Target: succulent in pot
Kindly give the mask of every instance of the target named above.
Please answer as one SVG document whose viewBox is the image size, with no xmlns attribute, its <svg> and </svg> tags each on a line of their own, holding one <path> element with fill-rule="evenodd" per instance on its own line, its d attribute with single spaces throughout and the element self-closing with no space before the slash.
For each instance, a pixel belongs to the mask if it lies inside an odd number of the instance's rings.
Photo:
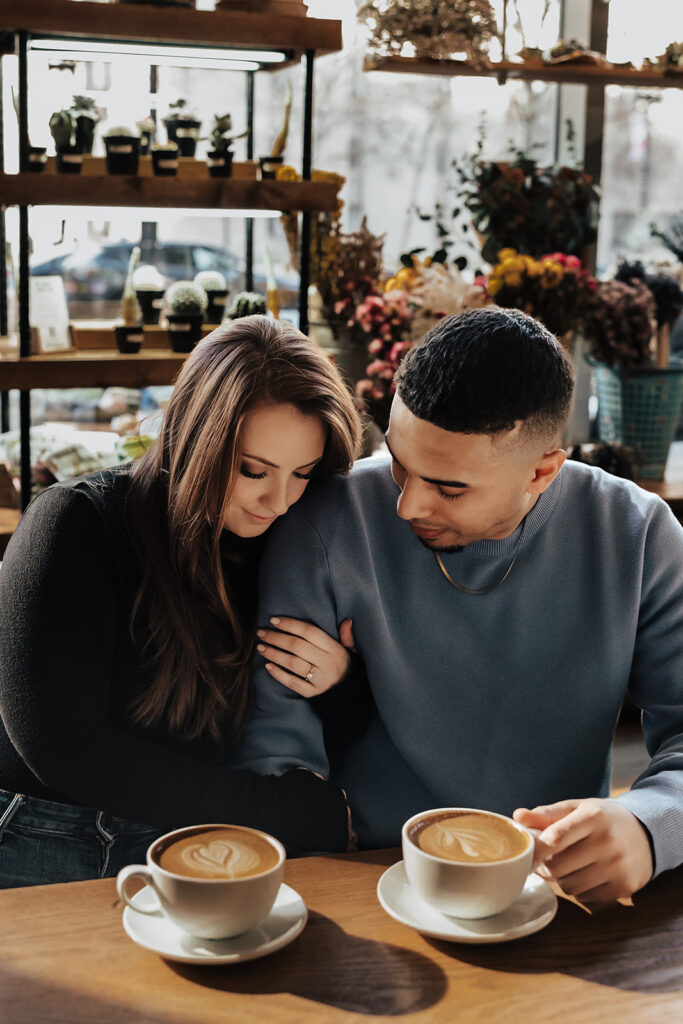
<svg viewBox="0 0 683 1024">
<path fill-rule="evenodd" d="M 137 354 L 143 341 L 143 328 L 140 322 L 141 318 L 134 285 L 134 279 L 140 256 L 140 248 L 136 245 L 132 250 L 129 262 L 121 305 L 121 317 L 124 323 L 115 327 L 117 347 L 122 354 Z"/>
<path fill-rule="evenodd" d="M 150 151 L 153 137 L 156 131 L 156 124 L 154 119 L 150 114 L 148 116 L 136 122 L 136 127 L 140 137 L 140 155 L 148 155 Z"/>
<path fill-rule="evenodd" d="M 166 317 L 168 322 L 172 351 L 184 353 L 192 350 L 201 336 L 201 329 L 208 303 L 206 292 L 191 281 L 177 281 L 169 287 L 165 296 Z"/>
<path fill-rule="evenodd" d="M 266 298 L 260 293 L 243 291 L 238 293 L 234 296 L 229 309 L 226 315 L 225 319 L 233 320 L 246 316 L 257 314 L 267 314 L 267 308 Z"/>
<path fill-rule="evenodd" d="M 76 138 L 75 123 L 69 110 L 63 109 L 52 114 L 49 121 L 49 128 L 55 143 L 57 168 L 59 173 L 80 173 L 82 168 L 83 156 L 82 144 L 77 143 Z"/>
<path fill-rule="evenodd" d="M 106 150 L 107 173 L 112 174 L 120 174 L 133 175 L 137 174 L 140 149 L 140 138 L 135 131 L 126 126 L 113 126 L 104 134 L 103 138 Z"/>
<path fill-rule="evenodd" d="M 154 325 L 159 323 L 165 291 L 165 282 L 163 277 L 153 265 L 143 264 L 136 269 L 133 275 L 132 283 L 142 315 L 142 321 L 144 325 Z"/>
<path fill-rule="evenodd" d="M 219 326 L 223 318 L 228 292 L 227 282 L 224 276 L 218 271 L 200 271 L 194 278 L 193 283 L 202 288 L 206 292 L 208 303 L 205 319 L 207 323 Z"/>
<path fill-rule="evenodd" d="M 230 177 L 232 173 L 232 163 L 233 157 L 232 142 L 247 135 L 249 129 L 234 135 L 228 134 L 232 127 L 232 116 L 228 113 L 223 115 L 214 115 L 214 121 L 210 135 L 211 148 L 207 154 L 207 163 L 211 177 Z"/>
<path fill-rule="evenodd" d="M 73 102 L 70 112 L 74 124 L 76 145 L 81 145 L 83 154 L 92 154 L 96 127 L 100 120 L 100 112 L 97 108 L 95 100 L 81 95 L 74 95 Z"/>
<path fill-rule="evenodd" d="M 201 123 L 188 108 L 186 100 L 181 98 L 170 105 L 168 113 L 163 119 L 169 141 L 177 144 L 181 156 L 188 157 L 194 157 L 200 129 Z"/>
<path fill-rule="evenodd" d="M 178 145 L 172 141 L 165 144 L 155 143 L 152 147 L 151 153 L 152 157 L 153 171 L 156 176 L 173 176 L 177 175 L 179 162 L 178 155 Z"/>
</svg>

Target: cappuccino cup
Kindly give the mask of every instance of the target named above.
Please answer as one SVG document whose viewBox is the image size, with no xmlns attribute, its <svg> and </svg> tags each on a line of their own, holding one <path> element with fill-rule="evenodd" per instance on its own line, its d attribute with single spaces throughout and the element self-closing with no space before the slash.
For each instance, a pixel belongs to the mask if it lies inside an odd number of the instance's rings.
<svg viewBox="0 0 683 1024">
<path fill-rule="evenodd" d="M 158 838 L 147 848 L 146 865 L 135 864 L 125 867 L 118 873 L 116 885 L 120 898 L 138 913 L 156 914 L 160 908 L 165 916 L 184 931 L 203 939 L 225 939 L 244 933 L 265 919 L 272 908 L 282 882 L 286 852 L 281 843 L 267 833 L 241 826 L 210 824 L 179 829 Z M 144 881 L 156 895 L 158 906 L 146 909 L 133 903 L 127 892 L 128 881 L 134 878 Z"/>
<path fill-rule="evenodd" d="M 406 821 L 402 830 L 402 850 L 406 874 L 411 885 L 423 900 L 445 914 L 467 919 L 483 918 L 502 912 L 518 898 L 532 869 L 534 842 L 531 832 L 508 817 L 492 812 L 469 808 L 439 808 L 416 814 Z"/>
</svg>

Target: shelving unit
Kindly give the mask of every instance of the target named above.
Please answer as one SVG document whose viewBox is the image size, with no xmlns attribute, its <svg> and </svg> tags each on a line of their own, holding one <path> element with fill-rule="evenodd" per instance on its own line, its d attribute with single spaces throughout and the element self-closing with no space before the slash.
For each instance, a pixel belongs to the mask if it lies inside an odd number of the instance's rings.
<svg viewBox="0 0 683 1024">
<path fill-rule="evenodd" d="M 591 64 L 569 63 L 550 64 L 539 60 L 523 62 L 503 61 L 488 64 L 476 64 L 464 61 L 416 58 L 395 56 L 383 57 L 369 55 L 364 58 L 364 71 L 373 71 L 456 77 L 494 77 L 502 83 L 508 80 L 543 81 L 565 84 L 605 85 L 614 84 L 633 87 L 656 88 L 683 88 L 683 72 L 671 72 L 651 70 L 640 70 L 628 67 L 604 67 Z"/>
<path fill-rule="evenodd" d="M 306 17 L 304 13 L 279 13 L 286 5 L 275 3 L 270 12 L 267 2 L 254 5 L 255 10 L 198 11 L 181 7 L 106 3 L 69 0 L 0 0 L 0 54 L 17 53 L 19 61 L 19 120 L 20 174 L 6 174 L 0 145 L 0 205 L 19 207 L 19 356 L 0 358 L 0 392 L 20 389 L 21 477 L 21 506 L 25 507 L 31 495 L 30 432 L 30 389 L 43 387 L 56 388 L 117 385 L 136 386 L 173 383 L 186 357 L 163 351 L 148 351 L 131 357 L 112 352 L 75 352 L 30 356 L 29 263 L 28 209 L 32 205 L 131 207 L 302 211 L 299 320 L 306 331 L 311 211 L 335 209 L 338 194 L 334 186 L 311 182 L 313 71 L 315 55 L 338 51 L 342 46 L 341 22 Z M 115 53 L 116 44 L 140 43 L 157 48 L 182 46 L 196 51 L 249 50 L 260 72 L 282 68 L 305 59 L 302 182 L 289 182 L 187 177 L 172 178 L 89 175 L 28 174 L 28 50 L 35 40 L 51 40 L 66 52 L 80 42 L 107 42 Z M 247 124 L 253 129 L 253 73 L 247 72 Z M 251 231 L 247 231 L 247 287 L 250 287 L 252 248 Z M 248 158 L 252 158 L 253 132 L 247 140 Z M 275 61 L 267 61 L 263 51 L 278 55 Z M 102 59 L 83 53 L 79 59 Z"/>
</svg>

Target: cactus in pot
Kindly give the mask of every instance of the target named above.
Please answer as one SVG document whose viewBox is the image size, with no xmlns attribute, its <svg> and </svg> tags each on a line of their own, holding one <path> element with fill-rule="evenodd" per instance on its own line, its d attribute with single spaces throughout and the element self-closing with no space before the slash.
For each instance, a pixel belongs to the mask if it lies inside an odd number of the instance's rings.
<svg viewBox="0 0 683 1024">
<path fill-rule="evenodd" d="M 265 297 L 261 293 L 243 291 L 238 293 L 234 296 L 229 309 L 226 315 L 225 319 L 232 320 L 251 315 L 267 313 L 267 306 Z"/>
<path fill-rule="evenodd" d="M 112 174 L 122 174 L 133 175 L 137 174 L 140 148 L 140 136 L 133 130 L 127 126 L 120 125 L 111 127 L 103 136 L 106 150 L 107 173 Z"/>
<path fill-rule="evenodd" d="M 165 290 L 165 282 L 163 277 L 153 265 L 143 264 L 136 269 L 133 275 L 133 285 L 139 306 L 142 312 L 143 324 L 148 325 L 158 324 L 162 307 Z"/>
<path fill-rule="evenodd" d="M 228 292 L 227 282 L 224 276 L 218 271 L 200 271 L 195 277 L 193 283 L 202 288 L 206 292 L 208 303 L 206 314 L 206 322 L 213 325 L 219 325 L 223 318 Z"/>
<path fill-rule="evenodd" d="M 179 281 L 169 286 L 165 296 L 166 316 L 168 323 L 171 346 L 174 352 L 190 352 L 201 336 L 201 327 L 208 304 L 206 291 L 190 281 Z"/>
</svg>

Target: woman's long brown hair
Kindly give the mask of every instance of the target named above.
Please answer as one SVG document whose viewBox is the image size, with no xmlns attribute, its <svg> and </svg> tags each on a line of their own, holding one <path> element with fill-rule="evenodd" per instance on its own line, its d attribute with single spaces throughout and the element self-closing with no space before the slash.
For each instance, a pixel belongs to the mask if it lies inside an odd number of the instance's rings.
<svg viewBox="0 0 683 1024">
<path fill-rule="evenodd" d="M 262 316 L 249 316 L 219 327 L 196 347 L 180 373 L 167 408 L 159 439 L 134 466 L 127 507 L 129 530 L 142 561 L 143 577 L 133 611 L 133 624 L 142 608 L 149 623 L 147 646 L 154 663 L 154 679 L 131 709 L 134 721 L 145 727 L 158 727 L 188 740 L 206 736 L 218 741 L 226 724 L 238 729 L 247 709 L 249 673 L 254 645 L 254 623 L 246 621 L 226 588 L 220 552 L 222 524 L 240 465 L 240 437 L 246 414 L 260 403 L 290 403 L 305 414 L 319 417 L 327 433 L 324 454 L 315 477 L 348 471 L 355 457 L 360 435 L 359 417 L 346 387 L 326 356 L 292 325 Z"/>
</svg>

